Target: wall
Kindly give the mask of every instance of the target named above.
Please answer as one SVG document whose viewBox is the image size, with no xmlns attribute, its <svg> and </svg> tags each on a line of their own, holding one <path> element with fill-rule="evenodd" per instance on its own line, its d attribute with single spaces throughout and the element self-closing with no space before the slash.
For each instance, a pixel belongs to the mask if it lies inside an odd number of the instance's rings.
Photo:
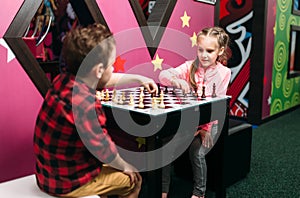
<svg viewBox="0 0 300 198">
<path fill-rule="evenodd" d="M 250 81 L 249 83 L 250 75 L 250 67 L 253 35 L 252 33 L 253 19 L 253 0 L 249 0 L 245 1 L 239 0 L 231 1 L 233 0 L 220 0 L 220 15 L 219 19 L 220 26 L 226 30 L 230 37 L 230 48 L 232 52 L 232 56 L 228 63 L 228 67 L 231 69 L 232 73 L 230 85 L 230 88 L 227 93 L 232 96 L 230 103 L 230 114 L 232 117 L 236 117 L 244 119 L 248 118 L 249 99 L 249 95 Z"/>
<path fill-rule="evenodd" d="M 42 101 L 42 98 L 14 56 L 9 49 L 2 38 L 11 21 L 17 12 L 22 2 L 21 0 L 3 1 L 0 7 L 0 58 L 0 108 L 0 182 L 32 173 L 34 165 L 33 150 L 32 145 L 34 122 L 39 108 Z"/>
<path fill-rule="evenodd" d="M 272 87 L 271 94 L 270 115 L 274 115 L 287 110 L 300 104 L 300 77 L 288 78 L 288 62 L 290 55 L 290 26 L 293 25 L 300 26 L 300 16 L 293 14 L 292 15 L 293 1 L 278 0 L 276 6 L 276 21 L 274 29 L 274 48 L 272 79 Z M 296 56 L 299 58 L 299 55 Z"/>
<path fill-rule="evenodd" d="M 154 65 L 148 51 L 136 20 L 127 0 L 120 0 L 102 1 L 98 0 L 97 2 L 102 13 L 110 29 L 114 32 L 117 42 L 118 47 L 117 52 L 119 63 L 115 68 L 119 72 L 139 73 L 147 76 L 152 77 L 156 80 L 160 70 L 175 66 L 183 62 L 184 60 L 194 58 L 196 54 L 195 46 L 192 41 L 193 35 L 205 26 L 212 26 L 214 23 L 214 6 L 208 4 L 192 1 L 178 0 L 174 10 L 171 15 L 170 20 L 157 50 L 154 60 L 161 61 L 161 65 Z M 35 120 L 39 109 L 43 99 L 26 74 L 17 60 L 11 56 L 11 52 L 2 38 L 8 27 L 22 4 L 22 0 L 3 1 L 0 8 L 0 19 L 1 23 L 0 30 L 0 66 L 1 70 L 0 75 L 0 92 L 2 97 L 0 99 L 0 162 L 0 182 L 8 180 L 33 173 L 34 167 L 34 161 L 32 143 Z M 181 19 L 184 15 L 186 11 L 186 17 L 190 17 L 184 25 Z"/>
<path fill-rule="evenodd" d="M 283 114 L 300 105 L 300 76 L 290 78 L 288 74 L 290 51 L 290 29 L 291 25 L 295 25 L 299 27 L 300 21 L 300 17 L 292 13 L 293 4 L 294 0 L 266 0 L 264 1 L 254 1 L 254 14 L 253 43 L 253 60 L 251 63 L 251 72 L 250 76 L 251 80 L 251 84 L 249 96 L 249 115 L 249 122 L 256 124 L 260 124 Z"/>
</svg>

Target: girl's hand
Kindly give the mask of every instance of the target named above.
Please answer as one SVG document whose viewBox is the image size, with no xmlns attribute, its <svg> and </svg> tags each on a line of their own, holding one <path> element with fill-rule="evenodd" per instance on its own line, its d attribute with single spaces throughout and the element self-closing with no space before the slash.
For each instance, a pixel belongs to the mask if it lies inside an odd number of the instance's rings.
<svg viewBox="0 0 300 198">
<path fill-rule="evenodd" d="M 213 140 L 211 136 L 210 132 L 209 132 L 205 130 L 201 129 L 197 131 L 196 131 L 194 135 L 195 136 L 199 134 L 200 134 L 202 141 L 202 145 L 207 148 L 209 148 L 213 146 Z"/>
<path fill-rule="evenodd" d="M 171 85 L 182 90 L 184 93 L 189 93 L 190 89 L 190 87 L 187 81 L 186 81 L 182 79 L 175 78 L 171 80 Z"/>
</svg>

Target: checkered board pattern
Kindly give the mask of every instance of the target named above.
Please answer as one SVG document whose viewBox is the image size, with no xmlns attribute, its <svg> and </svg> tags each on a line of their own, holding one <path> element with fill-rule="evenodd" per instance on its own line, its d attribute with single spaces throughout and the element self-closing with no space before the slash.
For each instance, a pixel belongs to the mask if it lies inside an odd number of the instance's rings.
<svg viewBox="0 0 300 198">
<path fill-rule="evenodd" d="M 141 87 L 136 87 L 134 88 L 115 90 L 106 90 L 102 91 L 102 95 L 101 100 L 103 106 L 110 106 L 116 108 L 120 108 L 150 115 L 158 115 L 163 114 L 182 109 L 195 106 L 195 107 L 203 104 L 224 99 L 229 97 L 227 96 L 211 98 L 213 97 L 210 97 L 203 98 L 195 96 L 193 93 L 184 94 L 180 89 L 167 88 L 167 92 L 165 87 L 160 90 L 163 92 L 163 100 L 164 108 L 159 107 L 161 102 L 160 95 L 152 96 L 147 90 L 141 91 Z M 142 108 L 139 107 L 139 100 L 142 91 L 144 94 L 143 99 L 143 103 L 144 107 Z M 155 97 L 157 102 L 156 106 L 157 107 L 153 108 L 153 97 Z M 130 95 L 132 95 L 134 103 L 133 105 L 130 105 Z M 112 99 L 114 96 L 116 99 Z"/>
</svg>

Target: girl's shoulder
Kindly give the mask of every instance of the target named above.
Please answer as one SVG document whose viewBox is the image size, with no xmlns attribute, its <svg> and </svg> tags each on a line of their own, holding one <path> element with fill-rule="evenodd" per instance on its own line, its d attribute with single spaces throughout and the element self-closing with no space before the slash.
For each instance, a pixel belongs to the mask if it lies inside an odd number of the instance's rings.
<svg viewBox="0 0 300 198">
<path fill-rule="evenodd" d="M 190 68 L 192 65 L 194 61 L 192 60 L 188 60 L 184 62 L 176 67 L 176 69 L 183 70 L 190 70 Z"/>
<path fill-rule="evenodd" d="M 217 69 L 222 72 L 228 72 L 226 73 L 231 72 L 231 69 L 226 66 L 225 66 L 219 62 L 218 63 L 216 66 Z"/>
</svg>

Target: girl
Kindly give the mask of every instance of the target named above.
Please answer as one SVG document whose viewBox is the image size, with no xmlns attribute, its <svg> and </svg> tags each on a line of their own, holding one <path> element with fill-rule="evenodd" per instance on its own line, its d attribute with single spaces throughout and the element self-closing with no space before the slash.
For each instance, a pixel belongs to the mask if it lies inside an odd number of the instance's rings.
<svg viewBox="0 0 300 198">
<path fill-rule="evenodd" d="M 161 83 L 167 86 L 171 86 L 182 89 L 186 93 L 190 92 L 191 87 L 199 97 L 202 95 L 203 87 L 205 87 L 205 95 L 209 97 L 213 92 L 215 86 L 215 92 L 217 96 L 225 95 L 228 87 L 231 75 L 231 70 L 225 66 L 229 57 L 228 48 L 229 36 L 221 27 L 210 27 L 209 28 L 205 28 L 198 33 L 197 38 L 197 56 L 195 60 L 188 61 L 177 67 L 162 71 L 159 76 L 159 79 Z M 210 133 L 213 122 L 201 125 L 195 133 L 195 137 L 192 143 L 191 143 L 189 151 L 191 163 L 193 168 L 193 174 L 194 186 L 192 194 L 192 198 L 203 198 L 206 190 L 206 172 L 205 149 L 200 149 L 202 145 L 205 148 L 210 148 L 213 143 Z M 162 198 L 166 198 L 168 192 L 169 178 L 163 178 L 163 188 Z M 163 172 L 167 170 L 163 168 Z M 163 173 L 163 177 L 167 174 Z"/>
</svg>

